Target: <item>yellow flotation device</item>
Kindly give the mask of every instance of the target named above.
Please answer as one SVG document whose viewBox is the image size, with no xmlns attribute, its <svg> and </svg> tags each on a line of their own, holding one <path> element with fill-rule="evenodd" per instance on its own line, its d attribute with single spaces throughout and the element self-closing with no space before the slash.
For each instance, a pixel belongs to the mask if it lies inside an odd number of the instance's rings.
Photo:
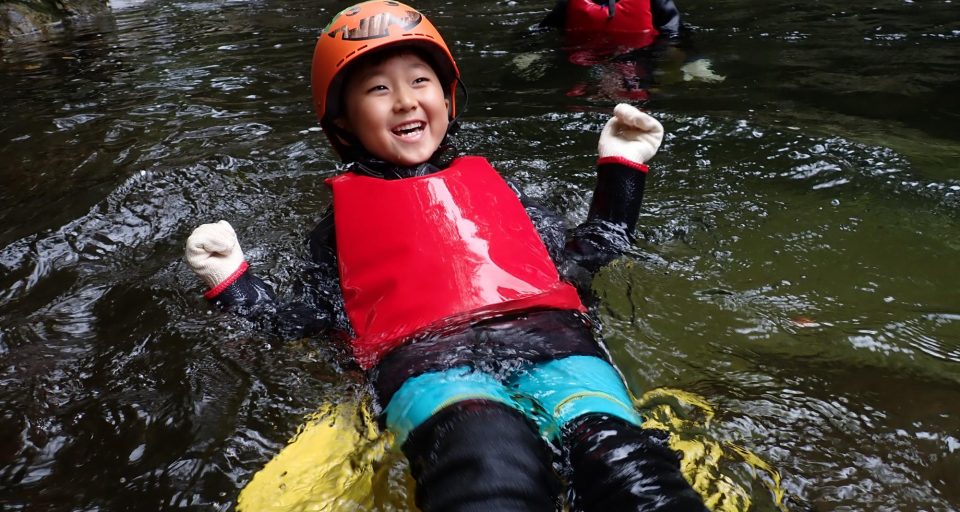
<svg viewBox="0 0 960 512">
<path fill-rule="evenodd" d="M 376 509 L 375 499 L 387 500 L 394 504 L 398 501 L 409 500 L 410 496 L 391 496 L 397 489 L 391 483 L 390 466 L 397 462 L 390 434 L 380 432 L 367 401 L 348 401 L 338 404 L 326 404 L 310 416 L 285 448 L 252 478 L 239 495 L 236 509 L 241 512 L 340 512 Z M 783 512 L 787 512 L 779 473 L 759 457 L 743 447 L 713 439 L 709 434 L 709 424 L 714 415 L 713 407 L 702 397 L 682 390 L 659 388 L 646 393 L 634 403 L 645 419 L 644 428 L 658 428 L 669 431 L 671 447 L 683 453 L 681 469 L 685 477 L 703 498 L 708 508 L 714 512 L 740 512 L 749 510 L 753 504 L 751 493 L 734 473 L 733 468 L 747 466 L 753 478 L 769 490 L 773 505 Z M 403 503 L 409 510 L 415 510 L 413 503 Z"/>
<path fill-rule="evenodd" d="M 784 499 L 779 472 L 751 451 L 732 443 L 719 441 L 709 436 L 708 427 L 715 413 L 708 401 L 698 395 L 677 389 L 658 388 L 647 392 L 636 401 L 635 406 L 642 411 L 645 420 L 643 428 L 657 428 L 670 431 L 670 447 L 682 453 L 681 470 L 685 478 L 702 497 L 707 508 L 714 512 L 743 512 L 751 509 L 752 501 L 751 492 L 731 476 L 733 466 L 746 465 L 754 479 L 758 480 L 769 490 L 773 506 L 783 512 L 788 512 Z"/>
<path fill-rule="evenodd" d="M 380 432 L 367 403 L 346 402 L 337 404 L 327 404 L 311 415 L 286 447 L 261 470 L 257 472 L 238 497 L 237 510 L 241 512 L 330 512 L 352 510 L 370 510 L 374 497 L 374 476 L 390 445 L 390 435 Z"/>
</svg>

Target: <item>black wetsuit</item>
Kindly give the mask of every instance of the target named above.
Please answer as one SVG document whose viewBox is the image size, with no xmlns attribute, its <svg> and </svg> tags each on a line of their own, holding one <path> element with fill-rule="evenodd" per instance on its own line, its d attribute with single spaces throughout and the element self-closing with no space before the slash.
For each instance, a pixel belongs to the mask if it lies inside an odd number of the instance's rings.
<svg viewBox="0 0 960 512">
<path fill-rule="evenodd" d="M 417 505 L 424 511 L 556 511 L 562 485 L 553 465 L 555 456 L 530 420 L 514 409 L 492 400 L 464 400 L 447 407 L 413 430 L 403 447 L 417 484 Z M 585 414 L 564 427 L 561 445 L 576 508 L 587 511 L 704 510 L 700 499 L 679 472 L 679 455 L 667 446 L 667 432 L 647 430 L 605 414 Z M 484 320 L 452 333 L 415 340 L 390 351 L 369 373 L 379 402 L 386 405 L 406 379 L 428 372 L 468 365 L 492 373 L 505 366 L 552 360 L 570 355 L 590 355 L 609 360 L 589 320 L 580 312 L 567 310 L 540 310 Z M 583 289 L 593 272 L 629 247 L 641 204 L 646 174 L 626 165 L 607 163 L 598 166 L 598 180 L 586 222 L 568 231 L 562 218 L 532 201 L 513 187 L 563 276 Z M 285 336 L 306 336 L 330 330 L 342 323 L 342 297 L 335 293 L 324 295 L 324 290 L 339 290 L 333 212 L 328 209 L 308 240 L 313 263 L 311 279 L 318 284 L 304 302 L 278 304 L 270 287 L 248 270 L 211 301 L 219 307 L 261 322 Z M 351 171 L 388 180 L 435 173 L 441 168 L 430 163 L 411 168 L 401 168 L 369 159 L 352 165 Z"/>
</svg>

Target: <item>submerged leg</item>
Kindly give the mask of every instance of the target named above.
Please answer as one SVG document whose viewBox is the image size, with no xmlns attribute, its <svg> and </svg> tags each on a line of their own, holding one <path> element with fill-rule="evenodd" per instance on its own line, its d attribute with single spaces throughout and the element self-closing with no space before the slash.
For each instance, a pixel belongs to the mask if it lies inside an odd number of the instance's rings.
<svg viewBox="0 0 960 512">
<path fill-rule="evenodd" d="M 513 384 L 521 393 L 534 397 L 560 427 L 560 438 L 569 458 L 575 509 L 585 512 L 700 512 L 706 510 L 701 499 L 680 473 L 679 455 L 669 447 L 667 431 L 640 428 L 642 420 L 632 405 L 632 400 L 619 374 L 610 363 L 597 357 L 571 356 L 534 365 L 514 379 Z"/>
<path fill-rule="evenodd" d="M 587 512 L 615 512 L 620 511 L 643 512 L 707 512 L 702 499 L 684 478 L 680 470 L 680 456 L 668 444 L 669 433 L 661 430 L 643 429 L 622 419 L 605 414 L 586 414 L 569 423 L 563 430 L 564 444 L 569 454 L 575 503 L 578 509 Z"/>
<path fill-rule="evenodd" d="M 558 478 L 552 468 L 550 451 L 531 423 L 520 412 L 504 404 L 487 400 L 467 400 L 445 407 L 411 432 L 402 448 L 411 463 L 411 470 L 417 484 L 416 503 L 423 512 L 552 512 L 556 510 L 560 487 Z"/>
</svg>

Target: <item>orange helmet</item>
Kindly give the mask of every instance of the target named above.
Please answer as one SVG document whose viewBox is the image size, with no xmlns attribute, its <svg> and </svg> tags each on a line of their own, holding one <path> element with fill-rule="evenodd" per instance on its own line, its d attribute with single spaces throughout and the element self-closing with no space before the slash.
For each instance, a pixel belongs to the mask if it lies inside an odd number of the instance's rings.
<svg viewBox="0 0 960 512">
<path fill-rule="evenodd" d="M 313 55 L 311 79 L 313 102 L 322 127 L 329 133 L 331 121 L 339 115 L 341 92 L 344 80 L 343 70 L 353 61 L 373 51 L 397 44 L 412 45 L 423 50 L 429 55 L 437 73 L 449 95 L 451 104 L 451 119 L 456 117 L 455 94 L 460 75 L 453 57 L 438 31 L 428 19 L 415 9 L 399 2 L 390 0 L 372 0 L 351 6 L 337 14 L 319 37 Z"/>
</svg>

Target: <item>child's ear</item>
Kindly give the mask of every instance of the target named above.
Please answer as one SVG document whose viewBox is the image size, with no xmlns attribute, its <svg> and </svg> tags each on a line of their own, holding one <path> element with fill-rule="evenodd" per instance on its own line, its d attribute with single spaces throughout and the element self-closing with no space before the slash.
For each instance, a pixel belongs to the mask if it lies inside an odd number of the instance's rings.
<svg viewBox="0 0 960 512">
<path fill-rule="evenodd" d="M 334 133 L 334 135 L 340 142 L 342 144 L 346 146 L 351 146 L 350 142 L 346 140 L 344 136 L 340 136 L 343 134 L 350 134 L 352 133 L 349 127 L 349 122 L 345 117 L 341 116 L 333 120 L 333 124 L 338 128 L 337 133 Z"/>
<path fill-rule="evenodd" d="M 448 117 L 451 117 L 452 112 L 451 111 L 451 102 L 449 98 L 445 98 L 445 103 L 446 109 L 448 113 Z"/>
</svg>

